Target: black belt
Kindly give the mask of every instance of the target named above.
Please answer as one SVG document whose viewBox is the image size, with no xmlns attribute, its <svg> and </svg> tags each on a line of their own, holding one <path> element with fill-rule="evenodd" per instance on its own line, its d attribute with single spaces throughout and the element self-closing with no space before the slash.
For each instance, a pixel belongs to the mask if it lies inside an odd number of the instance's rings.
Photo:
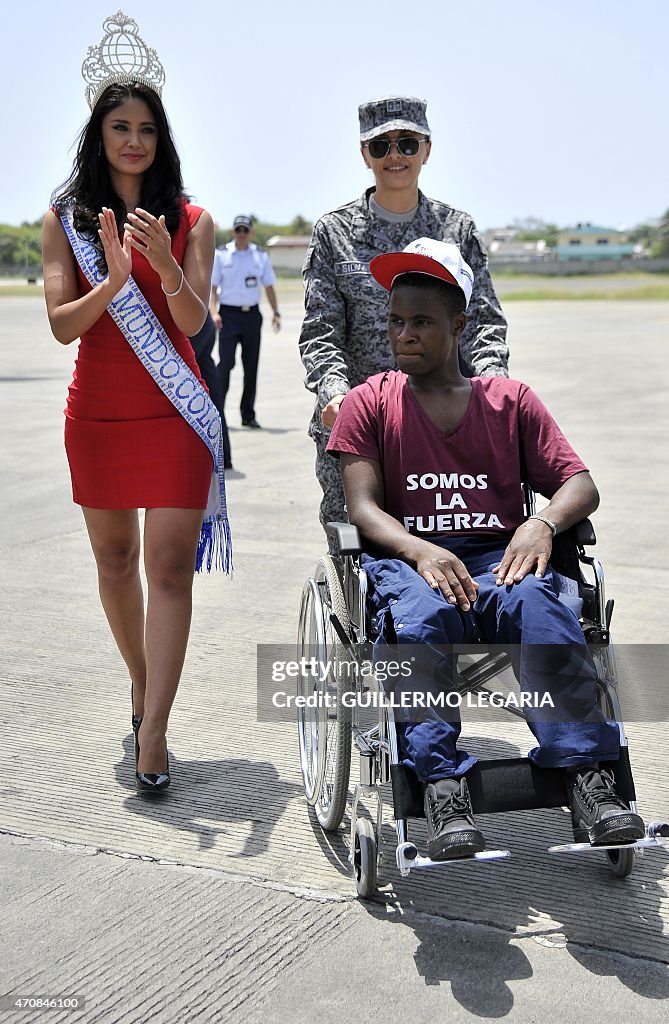
<svg viewBox="0 0 669 1024">
<path fill-rule="evenodd" d="M 220 310 L 226 310 L 247 313 L 255 311 L 259 308 L 257 304 L 249 306 L 248 305 L 242 306 L 235 306 L 231 305 L 221 304 L 220 306 Z"/>
</svg>

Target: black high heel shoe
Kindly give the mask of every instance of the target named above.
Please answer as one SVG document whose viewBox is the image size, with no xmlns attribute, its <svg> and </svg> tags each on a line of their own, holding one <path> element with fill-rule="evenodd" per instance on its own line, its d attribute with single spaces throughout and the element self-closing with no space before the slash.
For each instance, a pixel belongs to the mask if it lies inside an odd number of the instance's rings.
<svg viewBox="0 0 669 1024">
<path fill-rule="evenodd" d="M 169 758 L 166 745 L 166 754 L 167 766 L 165 771 L 160 773 L 146 773 L 138 771 L 138 765 L 140 749 L 139 738 L 139 729 L 144 719 L 133 716 L 133 726 L 135 741 L 135 770 L 137 792 L 143 795 L 157 795 L 166 791 L 171 782 L 169 767 Z"/>
</svg>

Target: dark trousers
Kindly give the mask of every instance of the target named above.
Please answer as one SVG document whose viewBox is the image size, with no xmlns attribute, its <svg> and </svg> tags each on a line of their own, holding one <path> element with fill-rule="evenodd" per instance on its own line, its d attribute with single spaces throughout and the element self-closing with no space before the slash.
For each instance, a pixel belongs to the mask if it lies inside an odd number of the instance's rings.
<svg viewBox="0 0 669 1024">
<path fill-rule="evenodd" d="M 224 459 L 227 466 L 231 465 L 231 452 L 229 436 L 224 414 L 223 403 L 221 399 L 217 369 L 212 357 L 212 352 L 216 337 L 216 331 L 213 319 L 208 311 L 204 325 L 198 333 L 190 339 L 199 368 L 212 400 L 220 415 L 222 424 L 222 434 L 224 453 Z"/>
<path fill-rule="evenodd" d="M 243 371 L 243 388 L 240 406 L 242 422 L 248 422 L 255 419 L 255 405 L 257 374 L 261 339 L 262 316 L 257 305 L 245 312 L 236 307 L 221 305 L 219 310 L 223 326 L 219 332 L 219 376 L 221 400 L 224 405 L 229 386 L 230 373 L 235 364 L 237 344 L 241 344 L 241 356 Z"/>
</svg>

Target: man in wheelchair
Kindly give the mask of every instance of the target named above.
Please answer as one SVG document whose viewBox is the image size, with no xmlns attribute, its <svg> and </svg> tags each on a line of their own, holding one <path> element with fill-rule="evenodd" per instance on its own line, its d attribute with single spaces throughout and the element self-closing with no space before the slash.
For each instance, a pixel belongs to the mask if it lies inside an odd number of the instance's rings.
<svg viewBox="0 0 669 1024">
<path fill-rule="evenodd" d="M 463 329 L 474 276 L 454 244 L 423 238 L 411 243 L 403 252 L 380 255 L 369 264 L 375 280 L 390 292 L 389 336 L 398 369 L 374 376 L 345 396 L 327 450 L 339 456 L 350 521 L 359 528 L 366 551 L 362 562 L 372 585 L 372 603 L 378 628 L 376 656 L 399 642 L 415 645 L 416 659 L 409 685 L 415 691 L 442 693 L 454 687 L 454 660 L 448 650 L 476 639 L 512 646 L 512 662 L 522 693 L 528 693 L 535 708 L 548 693 L 553 711 L 525 715 L 538 744 L 528 755 L 537 766 L 563 768 L 575 840 L 600 845 L 632 842 L 644 838 L 644 823 L 616 793 L 614 777 L 598 763 L 618 760 L 620 749 L 618 725 L 606 720 L 597 703 L 595 670 L 576 615 L 558 596 L 559 587 L 550 563 L 553 538 L 591 514 L 599 504 L 598 492 L 586 468 L 536 395 L 524 383 L 504 378 L 464 378 L 458 364 L 458 339 Z M 470 856 L 485 849 L 485 840 L 473 817 L 465 774 L 477 760 L 456 746 L 461 727 L 458 712 L 428 706 L 417 719 L 398 723 L 401 760 L 423 783 L 429 858 L 439 860 Z M 522 481 L 551 500 L 542 512 L 523 521 Z"/>
</svg>

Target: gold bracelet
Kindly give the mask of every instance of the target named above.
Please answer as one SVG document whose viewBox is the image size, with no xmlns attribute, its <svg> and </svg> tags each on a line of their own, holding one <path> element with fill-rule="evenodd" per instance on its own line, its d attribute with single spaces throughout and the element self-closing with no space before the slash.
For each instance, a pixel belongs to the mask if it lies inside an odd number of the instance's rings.
<svg viewBox="0 0 669 1024">
<path fill-rule="evenodd" d="M 163 283 L 161 279 L 161 288 L 164 294 L 168 297 L 173 297 L 177 295 L 182 289 L 184 282 L 185 278 L 184 271 L 180 266 L 181 276 L 180 282 L 178 288 L 174 291 L 168 292 L 165 288 Z"/>
</svg>

